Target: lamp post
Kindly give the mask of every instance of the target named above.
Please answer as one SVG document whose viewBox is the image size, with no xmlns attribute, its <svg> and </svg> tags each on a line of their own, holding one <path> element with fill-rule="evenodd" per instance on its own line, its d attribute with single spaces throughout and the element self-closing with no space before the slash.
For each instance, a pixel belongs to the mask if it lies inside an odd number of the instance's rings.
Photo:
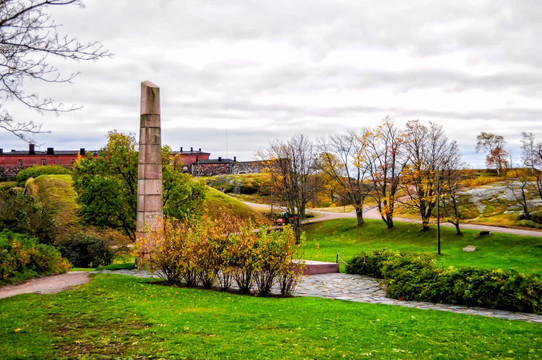
<svg viewBox="0 0 542 360">
<path fill-rule="evenodd" d="M 437 237 L 438 251 L 438 255 L 441 255 L 440 233 L 440 196 L 439 175 L 439 168 L 437 167 L 436 187 L 437 195 Z"/>
</svg>

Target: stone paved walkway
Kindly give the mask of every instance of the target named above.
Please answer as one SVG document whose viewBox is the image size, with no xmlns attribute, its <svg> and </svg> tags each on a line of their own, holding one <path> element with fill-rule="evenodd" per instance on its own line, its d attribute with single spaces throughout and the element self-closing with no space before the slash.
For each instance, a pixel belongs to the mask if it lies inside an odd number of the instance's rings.
<svg viewBox="0 0 542 360">
<path fill-rule="evenodd" d="M 513 312 L 504 310 L 491 309 L 424 302 L 404 301 L 386 298 L 382 283 L 372 278 L 359 275 L 346 274 L 342 273 L 314 275 L 303 277 L 302 281 L 297 290 L 294 296 L 309 296 L 366 303 L 392 305 L 429 310 L 438 310 L 471 315 L 475 315 L 513 320 L 518 320 L 542 324 L 542 316 L 534 314 Z M 107 270 L 100 273 L 109 273 L 141 277 L 159 277 L 145 271 L 135 270 L 125 270 L 107 271 Z M 278 289 L 274 289 L 273 293 L 279 293 Z"/>
</svg>

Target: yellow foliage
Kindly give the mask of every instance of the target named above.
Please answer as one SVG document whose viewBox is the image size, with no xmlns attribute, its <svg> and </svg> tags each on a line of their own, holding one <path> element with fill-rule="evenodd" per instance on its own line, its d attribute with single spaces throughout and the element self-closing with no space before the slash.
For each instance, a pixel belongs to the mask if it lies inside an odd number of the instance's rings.
<svg viewBox="0 0 542 360">
<path fill-rule="evenodd" d="M 461 181 L 461 185 L 468 188 L 478 187 L 481 186 L 486 185 L 497 182 L 502 180 L 502 178 L 496 177 L 477 177 L 479 178 L 469 179 L 465 179 Z"/>
</svg>

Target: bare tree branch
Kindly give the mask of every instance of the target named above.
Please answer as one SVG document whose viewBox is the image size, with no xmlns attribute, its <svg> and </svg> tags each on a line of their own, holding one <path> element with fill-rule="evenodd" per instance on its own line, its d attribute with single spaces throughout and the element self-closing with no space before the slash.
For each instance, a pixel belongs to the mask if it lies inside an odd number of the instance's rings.
<svg viewBox="0 0 542 360">
<path fill-rule="evenodd" d="M 357 218 L 357 225 L 361 225 L 364 223 L 363 214 L 363 207 L 366 197 L 368 196 L 370 187 L 367 182 L 368 170 L 368 160 L 365 156 L 364 151 L 367 146 L 366 134 L 370 131 L 364 130 L 361 135 L 351 131 L 344 134 L 329 137 L 329 142 L 322 140 L 320 143 L 320 149 L 321 153 L 318 159 L 318 168 L 329 178 L 329 182 L 333 189 L 341 198 L 349 203 L 354 207 Z"/>
<path fill-rule="evenodd" d="M 59 25 L 54 22 L 48 12 L 49 7 L 69 5 L 83 6 L 82 0 L 0 0 L 0 101 L 3 105 L 2 111 L 0 115 L 0 128 L 5 130 L 26 141 L 31 141 L 30 135 L 43 132 L 41 126 L 29 121 L 24 122 L 16 121 L 5 107 L 6 102 L 11 101 L 19 102 L 36 111 L 61 112 L 68 112 L 80 109 L 77 105 L 67 106 L 50 98 L 42 98 L 38 94 L 24 92 L 24 81 L 31 79 L 51 83 L 69 83 L 78 73 L 64 74 L 49 61 L 54 57 L 69 59 L 77 61 L 93 61 L 112 55 L 98 42 L 81 43 L 75 38 L 58 35 Z"/>
<path fill-rule="evenodd" d="M 277 191 L 288 210 L 294 216 L 293 227 L 297 239 L 300 240 L 300 222 L 305 216 L 305 208 L 315 190 L 310 181 L 314 174 L 315 170 L 315 165 L 316 149 L 308 138 L 303 135 L 293 136 L 287 143 L 279 142 L 272 143 L 269 148 L 258 155 L 267 163 L 264 169 L 271 177 L 272 185 Z"/>
</svg>

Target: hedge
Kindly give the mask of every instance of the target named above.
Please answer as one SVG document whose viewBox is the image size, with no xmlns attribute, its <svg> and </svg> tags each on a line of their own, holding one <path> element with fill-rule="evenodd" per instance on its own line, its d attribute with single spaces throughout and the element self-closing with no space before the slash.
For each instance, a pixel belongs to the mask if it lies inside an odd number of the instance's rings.
<svg viewBox="0 0 542 360">
<path fill-rule="evenodd" d="M 439 268 L 433 255 L 409 252 L 400 252 L 388 250 L 379 250 L 369 253 L 363 252 L 350 260 L 346 267 L 348 273 L 365 275 L 385 279 L 387 285 L 386 290 L 387 297 L 412 301 L 423 301 L 501 309 L 542 314 L 542 284 L 535 275 L 525 275 L 513 270 L 488 269 L 473 267 L 459 267 Z"/>
</svg>

